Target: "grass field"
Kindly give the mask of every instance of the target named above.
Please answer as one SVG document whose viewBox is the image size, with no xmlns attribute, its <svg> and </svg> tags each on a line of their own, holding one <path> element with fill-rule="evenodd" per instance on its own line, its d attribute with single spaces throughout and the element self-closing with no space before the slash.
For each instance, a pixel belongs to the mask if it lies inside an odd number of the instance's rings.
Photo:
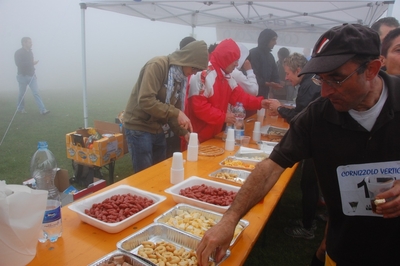
<svg viewBox="0 0 400 266">
<path fill-rule="evenodd" d="M 37 148 L 37 142 L 44 139 L 49 143 L 49 148 L 54 154 L 60 168 L 67 169 L 72 177 L 71 160 L 66 158 L 65 134 L 84 126 L 83 115 L 82 93 L 80 90 L 58 91 L 47 90 L 40 93 L 46 106 L 51 112 L 45 116 L 40 115 L 29 90 L 26 96 L 26 106 L 27 114 L 15 114 L 17 94 L 17 90 L 1 92 L 0 103 L 0 140 L 4 140 L 0 146 L 0 180 L 6 180 L 7 184 L 20 184 L 25 180 L 29 179 L 29 170 L 30 160 Z M 298 173 L 290 183 L 274 213 L 264 229 L 262 234 L 252 251 L 245 264 L 246 266 L 267 265 L 277 266 L 308 265 L 323 236 L 324 222 L 318 222 L 318 228 L 316 234 L 316 238 L 312 240 L 294 239 L 285 235 L 282 229 L 288 225 L 288 220 L 301 217 L 300 204 L 301 197 Z M 94 120 L 113 122 L 118 113 L 125 108 L 130 91 L 120 91 L 113 89 L 99 91 L 93 90 L 88 92 L 88 116 L 89 126 L 93 125 Z M 116 182 L 133 174 L 129 154 L 116 161 L 114 177 Z M 108 170 L 102 170 L 104 178 L 108 178 Z"/>
</svg>

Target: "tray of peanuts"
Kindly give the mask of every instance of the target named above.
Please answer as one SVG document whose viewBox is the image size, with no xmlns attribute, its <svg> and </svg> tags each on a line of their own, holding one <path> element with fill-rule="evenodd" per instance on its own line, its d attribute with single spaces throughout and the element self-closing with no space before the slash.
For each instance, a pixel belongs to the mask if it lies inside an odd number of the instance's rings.
<svg viewBox="0 0 400 266">
<path fill-rule="evenodd" d="M 226 167 L 223 167 L 209 174 L 210 177 L 218 179 L 222 179 L 231 182 L 238 184 L 242 184 L 244 183 L 251 172 L 246 170 L 235 169 Z"/>
<path fill-rule="evenodd" d="M 238 158 L 234 156 L 230 156 L 221 161 L 220 164 L 221 166 L 233 168 L 249 170 L 253 170 L 258 162 L 258 161 L 251 160 Z"/>
<path fill-rule="evenodd" d="M 176 229 L 159 223 L 154 223 L 147 226 L 135 233 L 125 238 L 117 243 L 117 249 L 133 254 L 144 261 L 153 265 L 161 266 L 172 265 L 178 265 L 197 266 L 197 258 L 195 250 L 201 239 L 198 238 Z M 220 265 L 215 263 L 213 258 L 210 258 L 208 266 Z M 227 253 L 221 262 L 225 260 L 230 254 L 230 250 L 227 250 Z"/>
<path fill-rule="evenodd" d="M 161 223 L 176 228 L 196 237 L 202 238 L 205 232 L 214 225 L 221 220 L 222 216 L 220 213 L 215 212 L 207 210 L 186 204 L 181 203 L 175 206 L 158 217 L 153 221 L 156 223 Z M 241 219 L 237 225 L 235 229 L 234 236 L 229 246 L 233 246 L 237 240 L 244 230 L 248 227 L 249 223 L 247 220 Z"/>
</svg>

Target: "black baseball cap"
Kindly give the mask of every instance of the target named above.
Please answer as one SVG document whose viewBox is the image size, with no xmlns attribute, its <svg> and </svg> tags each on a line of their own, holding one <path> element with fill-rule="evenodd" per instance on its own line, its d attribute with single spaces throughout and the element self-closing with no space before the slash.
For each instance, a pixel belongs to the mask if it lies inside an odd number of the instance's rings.
<svg viewBox="0 0 400 266">
<path fill-rule="evenodd" d="M 333 71 L 341 66 L 356 55 L 375 56 L 380 56 L 380 39 L 378 33 L 370 28 L 359 24 L 342 24 L 344 25 L 334 27 L 323 34 L 316 43 L 314 47 L 311 59 L 302 69 L 299 75 L 311 73 L 325 73 Z"/>
</svg>

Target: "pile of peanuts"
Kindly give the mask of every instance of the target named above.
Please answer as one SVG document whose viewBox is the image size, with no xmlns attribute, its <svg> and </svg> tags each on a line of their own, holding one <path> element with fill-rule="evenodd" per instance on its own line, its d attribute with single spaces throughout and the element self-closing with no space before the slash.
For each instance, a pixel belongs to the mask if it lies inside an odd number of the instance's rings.
<svg viewBox="0 0 400 266">
<path fill-rule="evenodd" d="M 216 178 L 219 178 L 227 180 L 238 183 L 243 184 L 243 180 L 242 180 L 238 178 L 237 179 L 238 175 L 239 174 L 234 173 L 220 172 L 215 175 Z"/>
<path fill-rule="evenodd" d="M 199 237 L 203 237 L 205 232 L 214 225 L 216 224 L 216 221 L 211 218 L 207 218 L 198 212 L 194 211 L 189 211 L 177 210 L 176 215 L 169 218 L 166 224 L 185 231 Z M 243 230 L 243 226 L 238 224 L 235 229 L 234 238 Z"/>
<path fill-rule="evenodd" d="M 182 247 L 178 248 L 173 244 L 165 241 L 154 243 L 151 241 L 144 241 L 138 250 L 138 255 L 146 259 L 159 266 L 198 266 L 196 254 L 194 250 L 187 250 Z M 124 249 L 131 250 L 132 248 L 128 240 L 123 243 L 122 246 Z M 215 266 L 215 263 L 210 261 L 208 266 Z"/>
</svg>

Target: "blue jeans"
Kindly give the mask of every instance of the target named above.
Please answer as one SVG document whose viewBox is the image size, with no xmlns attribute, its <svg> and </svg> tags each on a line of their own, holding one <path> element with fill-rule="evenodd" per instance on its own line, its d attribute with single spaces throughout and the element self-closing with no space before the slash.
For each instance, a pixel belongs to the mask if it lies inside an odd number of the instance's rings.
<svg viewBox="0 0 400 266">
<path fill-rule="evenodd" d="M 28 85 L 30 87 L 35 100 L 40 112 L 42 113 L 42 112 L 46 111 L 46 109 L 43 103 L 39 94 L 36 75 L 31 76 L 23 75 L 17 75 L 17 80 L 19 84 L 19 93 L 17 107 L 17 111 L 21 111 L 24 110 L 25 106 L 24 101 L 24 96 Z"/>
<path fill-rule="evenodd" d="M 126 140 L 128 145 L 128 149 L 131 156 L 132 163 L 135 173 L 139 172 L 149 167 L 166 159 L 166 143 L 165 136 L 164 132 L 156 134 L 149 133 L 144 131 L 130 130 L 125 128 Z"/>
</svg>

